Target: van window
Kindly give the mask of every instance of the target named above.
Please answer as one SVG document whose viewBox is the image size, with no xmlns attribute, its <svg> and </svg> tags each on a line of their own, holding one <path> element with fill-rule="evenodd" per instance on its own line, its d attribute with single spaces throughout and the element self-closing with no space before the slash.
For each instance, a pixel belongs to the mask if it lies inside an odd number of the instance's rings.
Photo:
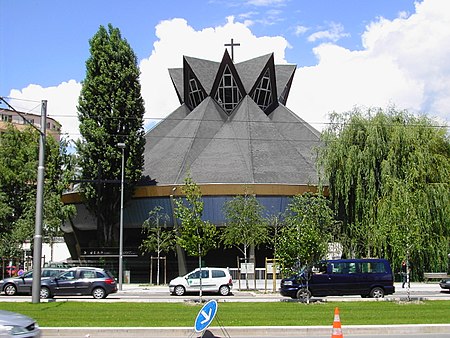
<svg viewBox="0 0 450 338">
<path fill-rule="evenodd" d="M 362 272 L 365 273 L 387 273 L 385 265 L 381 262 L 363 262 L 365 263 L 361 263 Z"/>
<path fill-rule="evenodd" d="M 212 270 L 212 278 L 219 278 L 226 277 L 225 272 L 221 270 Z"/>
<path fill-rule="evenodd" d="M 337 263 L 333 263 L 331 264 L 332 268 L 332 273 L 335 274 L 351 274 L 358 273 L 360 269 L 359 264 L 360 263 L 350 262 L 341 262 Z"/>
<path fill-rule="evenodd" d="M 198 270 L 192 273 L 187 277 L 190 279 L 199 279 L 200 277 L 200 271 Z M 202 279 L 205 278 L 209 278 L 209 271 L 207 270 L 202 270 L 202 274 L 201 275 Z"/>
</svg>

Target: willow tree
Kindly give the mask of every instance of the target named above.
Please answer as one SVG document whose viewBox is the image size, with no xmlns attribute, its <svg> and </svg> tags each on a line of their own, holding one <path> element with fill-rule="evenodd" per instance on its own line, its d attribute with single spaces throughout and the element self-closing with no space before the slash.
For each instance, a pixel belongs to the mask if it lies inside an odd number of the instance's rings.
<svg viewBox="0 0 450 338">
<path fill-rule="evenodd" d="M 143 155 L 145 142 L 143 124 L 144 107 L 139 80 L 140 73 L 137 64 L 137 58 L 127 41 L 121 37 L 119 29 L 114 27 L 110 24 L 106 30 L 102 25 L 90 41 L 90 56 L 86 63 L 86 75 L 79 98 L 78 113 L 80 124 L 81 139 L 77 143 L 81 172 L 81 186 L 85 204 L 88 209 L 97 218 L 98 246 L 111 246 L 117 243 L 120 205 L 120 186 L 122 153 L 125 161 L 125 168 L 124 173 L 125 181 L 124 198 L 125 202 L 131 198 L 134 187 L 141 177 L 144 160 Z M 119 148 L 118 143 L 126 144 L 124 149 Z"/>
<path fill-rule="evenodd" d="M 347 256 L 383 256 L 390 259 L 394 265 L 399 266 L 402 259 L 409 258 L 413 265 L 413 271 L 420 277 L 425 269 L 445 271 L 447 264 L 447 255 L 450 249 L 450 144 L 446 128 L 426 117 L 420 117 L 391 107 L 385 110 L 379 109 L 369 109 L 365 111 L 357 108 L 344 114 L 332 114 L 330 127 L 322 133 L 324 145 L 319 151 L 319 165 L 322 170 L 321 176 L 323 180 L 328 182 L 331 200 L 343 224 L 343 232 L 347 241 L 343 244 Z"/>
</svg>

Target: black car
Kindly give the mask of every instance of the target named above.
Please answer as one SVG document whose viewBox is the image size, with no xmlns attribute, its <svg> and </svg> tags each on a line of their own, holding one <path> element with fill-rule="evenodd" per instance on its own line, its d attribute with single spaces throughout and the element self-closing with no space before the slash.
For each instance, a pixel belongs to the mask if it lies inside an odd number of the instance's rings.
<svg viewBox="0 0 450 338">
<path fill-rule="evenodd" d="M 115 279 L 111 273 L 105 269 L 90 267 L 78 267 L 74 268 L 71 268 L 55 277 L 41 281 L 41 285 L 40 298 L 44 299 L 56 296 L 77 296 L 92 295 L 94 298 L 99 299 L 106 298 L 109 294 L 117 292 L 117 285 Z"/>
<path fill-rule="evenodd" d="M 445 290 L 445 289 L 450 291 L 450 278 L 445 278 L 447 279 L 442 279 L 439 284 L 441 288 Z"/>
<path fill-rule="evenodd" d="M 28 271 L 20 276 L 7 278 L 0 280 L 0 292 L 2 292 L 8 296 L 13 296 L 17 294 L 30 294 L 32 285 L 33 275 L 33 271 Z M 62 268 L 43 268 L 41 271 L 41 277 L 44 278 L 54 277 L 67 270 L 68 269 Z"/>
</svg>

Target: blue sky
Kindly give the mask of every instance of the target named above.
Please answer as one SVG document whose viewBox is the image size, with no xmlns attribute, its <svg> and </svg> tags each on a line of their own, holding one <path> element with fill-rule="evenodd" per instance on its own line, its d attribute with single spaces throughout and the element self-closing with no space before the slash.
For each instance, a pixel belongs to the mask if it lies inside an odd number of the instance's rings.
<svg viewBox="0 0 450 338">
<path fill-rule="evenodd" d="M 85 73 L 85 62 L 89 55 L 89 40 L 101 26 L 110 23 L 119 28 L 137 55 L 141 73 L 142 92 L 146 105 L 146 120 L 148 124 L 167 115 L 177 107 L 178 103 L 166 69 L 181 66 L 183 55 L 220 61 L 227 42 L 232 38 L 242 45 L 234 50 L 236 62 L 273 52 L 277 63 L 297 64 L 296 76 L 287 106 L 318 129 L 325 127 L 328 114 L 333 111 L 346 111 L 357 105 L 369 107 L 385 107 L 390 104 L 416 112 L 426 113 L 445 122 L 449 120 L 450 108 L 450 6 L 447 0 L 339 0 L 176 0 L 156 1 L 138 0 L 122 1 L 112 0 L 78 1 L 48 0 L 0 0 L 0 95 L 17 99 L 9 101 L 19 110 L 40 112 L 33 101 L 48 100 L 49 115 L 63 122 L 63 130 L 72 138 L 79 137 L 76 115 L 76 103 Z"/>
</svg>

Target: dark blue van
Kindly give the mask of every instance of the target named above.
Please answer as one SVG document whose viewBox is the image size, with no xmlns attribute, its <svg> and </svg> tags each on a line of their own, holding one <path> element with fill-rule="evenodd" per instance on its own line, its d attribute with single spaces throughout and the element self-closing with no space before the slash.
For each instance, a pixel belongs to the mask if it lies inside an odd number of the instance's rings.
<svg viewBox="0 0 450 338">
<path fill-rule="evenodd" d="M 321 261 L 313 266 L 303 269 L 298 274 L 281 280 L 280 295 L 293 298 L 304 299 L 314 296 L 329 296 L 360 295 L 363 297 L 381 298 L 386 295 L 395 293 L 394 280 L 390 264 L 386 259 L 339 259 L 333 260 Z"/>
</svg>

